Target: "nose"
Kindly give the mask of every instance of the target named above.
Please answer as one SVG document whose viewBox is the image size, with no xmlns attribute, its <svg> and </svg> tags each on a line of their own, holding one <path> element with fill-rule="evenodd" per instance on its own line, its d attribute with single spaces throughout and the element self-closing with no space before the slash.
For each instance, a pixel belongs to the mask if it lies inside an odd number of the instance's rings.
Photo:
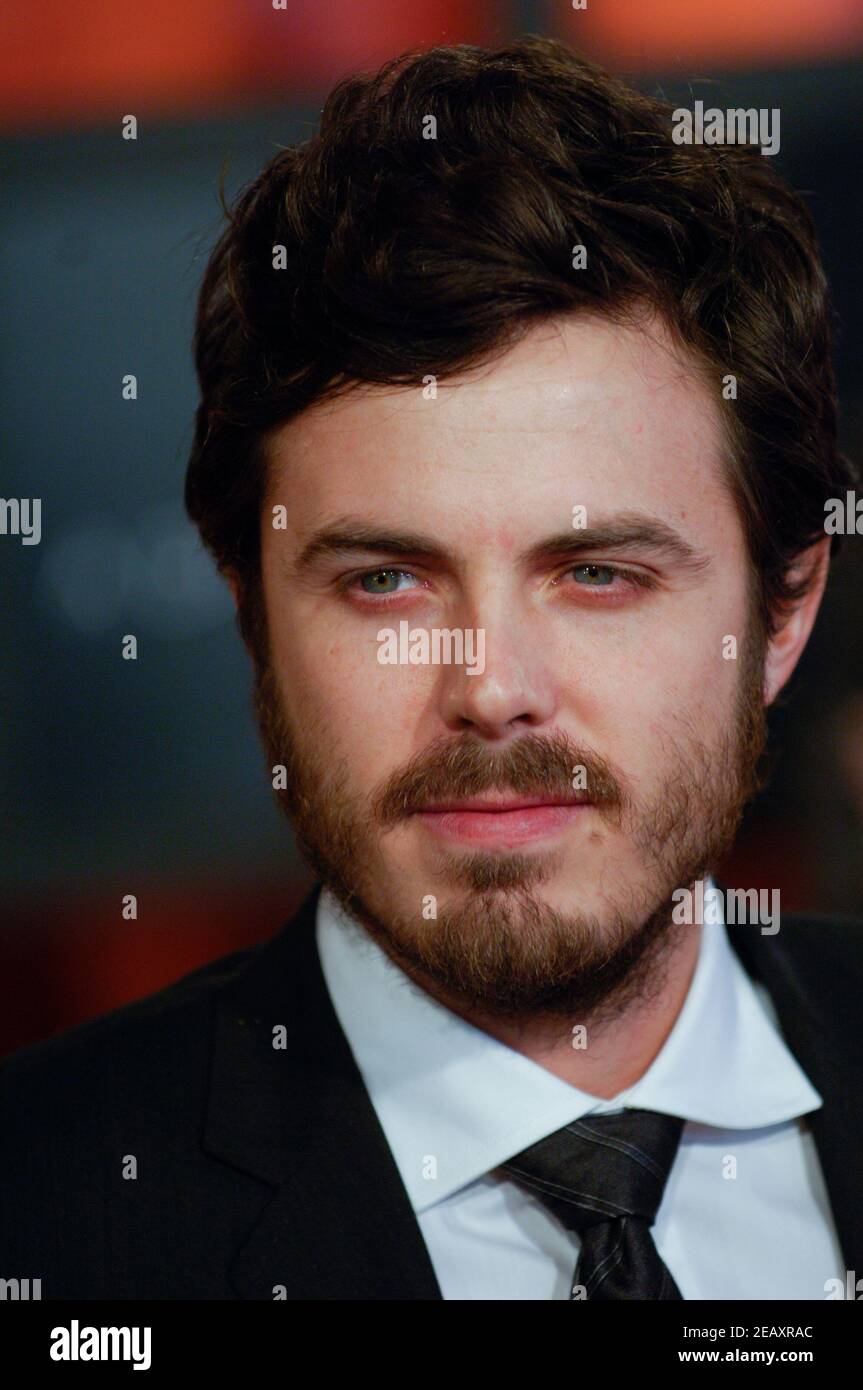
<svg viewBox="0 0 863 1390">
<path fill-rule="evenodd" d="M 554 675 L 542 650 L 542 637 L 535 615 L 517 612 L 511 603 L 506 605 L 487 603 L 473 606 L 472 617 L 477 630 L 481 628 L 484 634 L 484 666 L 471 674 L 468 666 L 455 666 L 448 668 L 443 681 L 440 712 L 446 727 L 456 733 L 471 730 L 486 739 L 496 741 L 504 740 L 521 731 L 533 731 L 554 721 L 558 706 Z"/>
</svg>

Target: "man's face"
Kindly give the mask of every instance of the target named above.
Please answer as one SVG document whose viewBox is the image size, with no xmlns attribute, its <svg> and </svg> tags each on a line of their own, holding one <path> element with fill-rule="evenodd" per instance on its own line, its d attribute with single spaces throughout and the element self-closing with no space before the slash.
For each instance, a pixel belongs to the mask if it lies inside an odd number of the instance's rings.
<svg viewBox="0 0 863 1390">
<path fill-rule="evenodd" d="M 304 413 L 271 436 L 269 485 L 262 513 L 262 580 L 269 632 L 269 662 L 258 669 L 258 705 L 269 758 L 289 768 L 283 801 L 309 859 L 346 906 L 405 968 L 445 998 L 500 1017 L 597 1011 L 641 988 L 671 939 L 670 895 L 707 871 L 731 841 L 763 744 L 762 648 L 749 623 L 749 583 L 743 529 L 722 476 L 719 406 L 679 358 L 657 320 L 625 328 L 584 315 L 541 324 L 493 364 L 438 385 L 436 397 L 417 388 L 367 388 Z M 469 664 L 382 664 L 379 632 L 461 630 L 485 660 Z M 286 529 L 273 526 L 273 507 L 286 507 Z"/>
</svg>

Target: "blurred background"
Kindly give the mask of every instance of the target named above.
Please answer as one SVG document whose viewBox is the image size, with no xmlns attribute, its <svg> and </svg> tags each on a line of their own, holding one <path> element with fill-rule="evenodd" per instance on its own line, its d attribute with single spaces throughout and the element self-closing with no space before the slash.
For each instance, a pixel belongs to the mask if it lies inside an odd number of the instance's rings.
<svg viewBox="0 0 863 1390">
<path fill-rule="evenodd" d="M 308 136 L 333 82 L 419 44 L 496 44 L 523 33 L 552 34 L 675 103 L 781 109 L 780 171 L 806 196 L 818 226 L 842 326 L 837 358 L 845 449 L 859 460 L 863 430 L 863 291 L 858 240 L 863 219 L 863 9 L 858 0 L 588 0 L 583 10 L 564 0 L 287 0 L 155 0 L 132 6 L 113 0 L 4 0 L 0 53 L 0 335 L 1 496 L 42 498 L 42 543 L 0 535 L 0 845 L 0 1052 L 7 1052 L 149 992 L 207 960 L 271 935 L 284 923 L 311 883 L 275 807 L 251 715 L 250 676 L 227 597 L 182 510 L 182 485 L 196 396 L 190 349 L 195 297 L 208 251 L 220 228 L 219 181 L 231 197 L 279 147 Z M 783 907 L 863 915 L 863 540 L 849 538 L 793 689 L 770 720 L 781 760 L 768 790 L 749 814 L 722 880 L 730 886 L 781 888 Z M 138 635 L 138 661 L 120 660 L 122 634 Z M 137 895 L 138 919 L 123 920 L 122 898 Z M 138 400 L 122 399 L 121 380 L 136 375 Z M 121 138 L 128 115 L 138 119 L 137 140 Z"/>
</svg>

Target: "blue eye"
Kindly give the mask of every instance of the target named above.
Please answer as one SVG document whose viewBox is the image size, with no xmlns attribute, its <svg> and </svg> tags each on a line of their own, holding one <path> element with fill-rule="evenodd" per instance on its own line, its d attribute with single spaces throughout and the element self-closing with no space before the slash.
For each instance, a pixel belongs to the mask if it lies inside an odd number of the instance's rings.
<svg viewBox="0 0 863 1390">
<path fill-rule="evenodd" d="M 587 576 L 588 581 L 587 587 L 604 587 L 610 584 L 618 572 L 613 566 L 587 563 L 573 568 L 571 572 L 573 575 L 582 574 Z"/>
</svg>

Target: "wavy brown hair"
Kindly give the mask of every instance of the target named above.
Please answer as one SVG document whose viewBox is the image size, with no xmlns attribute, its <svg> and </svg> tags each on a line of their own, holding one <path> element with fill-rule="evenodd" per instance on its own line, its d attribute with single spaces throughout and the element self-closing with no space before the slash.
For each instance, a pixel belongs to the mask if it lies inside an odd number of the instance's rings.
<svg viewBox="0 0 863 1390">
<path fill-rule="evenodd" d="M 315 136 L 278 153 L 236 200 L 206 268 L 197 310 L 195 353 L 201 396 L 186 483 L 186 506 L 220 569 L 241 581 L 240 623 L 246 641 L 257 642 L 261 620 L 259 528 L 269 430 L 359 382 L 414 386 L 430 373 L 441 379 L 495 358 L 540 319 L 588 309 L 626 320 L 635 305 L 655 307 L 720 401 L 725 432 L 724 467 L 745 531 L 763 632 L 772 634 L 781 615 L 807 588 L 791 565 L 805 548 L 824 536 L 825 502 L 856 483 L 851 463 L 838 452 L 829 292 L 809 211 L 756 147 L 674 144 L 671 104 L 642 93 L 551 39 L 531 37 L 491 51 L 465 45 L 400 55 L 374 74 L 350 77 L 331 91 Z M 587 268 L 572 270 L 572 247 L 587 246 Z M 737 378 L 737 400 L 723 400 L 722 377 Z M 287 269 L 273 267 L 274 246 L 286 248 Z M 428 116 L 436 118 L 436 138 L 423 138 Z"/>
</svg>

